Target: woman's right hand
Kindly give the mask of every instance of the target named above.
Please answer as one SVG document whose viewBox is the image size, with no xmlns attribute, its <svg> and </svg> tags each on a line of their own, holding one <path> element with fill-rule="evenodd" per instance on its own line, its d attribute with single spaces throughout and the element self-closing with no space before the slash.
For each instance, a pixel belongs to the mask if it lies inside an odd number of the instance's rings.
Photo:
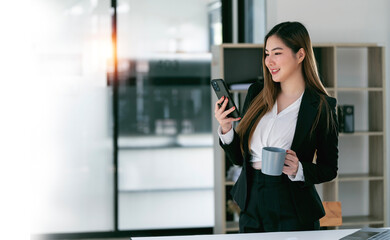
<svg viewBox="0 0 390 240">
<path fill-rule="evenodd" d="M 216 103 L 215 106 L 215 117 L 219 123 L 221 127 L 222 131 L 222 134 L 224 134 L 231 130 L 232 128 L 232 122 L 237 121 L 241 119 L 241 117 L 235 118 L 226 117 L 229 115 L 227 114 L 229 114 L 235 110 L 235 107 L 233 107 L 227 110 L 225 110 L 228 102 L 228 98 L 221 97 Z"/>
</svg>

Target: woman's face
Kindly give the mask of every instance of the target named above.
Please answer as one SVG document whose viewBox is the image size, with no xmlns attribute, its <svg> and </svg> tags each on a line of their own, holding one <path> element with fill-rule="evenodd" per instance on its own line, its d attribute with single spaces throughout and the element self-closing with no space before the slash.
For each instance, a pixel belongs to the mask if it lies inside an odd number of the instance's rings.
<svg viewBox="0 0 390 240">
<path fill-rule="evenodd" d="M 266 43 L 265 50 L 265 64 L 272 77 L 273 81 L 282 83 L 290 79 L 294 79 L 295 76 L 300 76 L 296 74 L 301 74 L 301 64 L 302 60 L 297 56 L 299 52 L 296 55 L 290 48 L 286 46 L 280 38 L 274 35 L 269 37 Z"/>
</svg>

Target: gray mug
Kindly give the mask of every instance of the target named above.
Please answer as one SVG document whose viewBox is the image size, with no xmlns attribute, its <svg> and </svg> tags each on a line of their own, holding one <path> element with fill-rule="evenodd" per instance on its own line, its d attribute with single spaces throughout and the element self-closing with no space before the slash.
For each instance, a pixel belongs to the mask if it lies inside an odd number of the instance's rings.
<svg viewBox="0 0 390 240">
<path fill-rule="evenodd" d="M 286 150 L 282 149 L 283 148 L 271 147 L 264 147 L 262 150 L 262 164 L 261 169 L 262 173 L 267 174 L 265 175 L 279 176 L 282 174 L 282 170 L 284 165 L 286 153 Z"/>
</svg>

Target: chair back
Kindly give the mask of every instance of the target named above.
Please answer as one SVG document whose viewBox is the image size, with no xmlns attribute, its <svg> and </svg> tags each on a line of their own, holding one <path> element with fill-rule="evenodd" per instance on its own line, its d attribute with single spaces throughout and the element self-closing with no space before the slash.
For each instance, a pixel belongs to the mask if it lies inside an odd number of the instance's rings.
<svg viewBox="0 0 390 240">
<path fill-rule="evenodd" d="M 320 220 L 320 227 L 330 227 L 341 226 L 342 224 L 342 217 L 341 202 L 337 201 L 323 201 L 323 206 L 325 210 L 325 214 L 327 214 L 322 218 Z"/>
</svg>

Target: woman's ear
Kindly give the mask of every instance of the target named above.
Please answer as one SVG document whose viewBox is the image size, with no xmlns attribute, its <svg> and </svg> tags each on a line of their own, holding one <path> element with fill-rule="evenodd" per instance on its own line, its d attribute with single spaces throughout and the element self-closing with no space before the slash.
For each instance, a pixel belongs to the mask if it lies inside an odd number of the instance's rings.
<svg viewBox="0 0 390 240">
<path fill-rule="evenodd" d="M 298 63 L 301 63 L 304 59 L 306 55 L 305 50 L 302 48 L 301 47 L 297 53 L 298 61 Z"/>
</svg>

